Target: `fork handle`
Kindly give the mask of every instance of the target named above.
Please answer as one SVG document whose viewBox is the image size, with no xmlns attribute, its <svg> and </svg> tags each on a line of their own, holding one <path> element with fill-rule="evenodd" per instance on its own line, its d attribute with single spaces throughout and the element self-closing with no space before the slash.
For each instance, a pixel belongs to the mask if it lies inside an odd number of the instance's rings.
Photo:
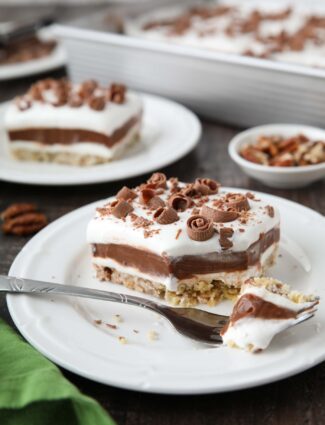
<svg viewBox="0 0 325 425">
<path fill-rule="evenodd" d="M 132 305 L 152 310 L 159 313 L 158 306 L 156 303 L 139 297 L 127 295 L 120 293 L 111 292 L 69 285 L 34 280 L 0 275 L 0 292 L 10 293 L 33 294 L 39 294 L 41 295 L 52 294 L 74 296 L 108 301 Z"/>
</svg>

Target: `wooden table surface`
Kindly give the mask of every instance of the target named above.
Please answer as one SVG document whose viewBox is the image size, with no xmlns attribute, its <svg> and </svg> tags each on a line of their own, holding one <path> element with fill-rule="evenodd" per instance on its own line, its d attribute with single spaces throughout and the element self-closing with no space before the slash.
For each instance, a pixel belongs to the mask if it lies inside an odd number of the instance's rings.
<svg viewBox="0 0 325 425">
<path fill-rule="evenodd" d="M 153 395 L 123 390 L 95 383 L 66 371 L 62 371 L 80 390 L 98 400 L 111 414 L 120 425 L 144 424 L 149 425 L 210 425 L 325 425 L 325 363 L 324 363 L 294 377 L 275 383 L 252 389 L 223 394 L 196 396 L 175 396 Z M 203 135 L 198 147 L 184 158 L 160 171 L 170 176 L 177 176 L 182 180 L 192 180 L 200 175 L 218 179 L 223 185 L 262 191 L 287 198 L 325 214 L 325 182 L 319 182 L 305 189 L 293 190 L 273 190 L 245 176 L 229 158 L 227 152 L 227 143 L 240 129 L 221 124 L 203 121 Z M 109 183 L 79 187 L 48 187 L 24 185 L 0 182 L 0 211 L 10 204 L 23 201 L 38 203 L 51 221 L 87 203 L 115 194 L 121 185 L 134 186 L 141 182 L 146 176 L 129 179 L 122 182 Z M 29 238 L 5 236 L 0 233 L 0 274 L 7 274 L 11 263 Z M 0 83 L 0 103 L 24 91 L 35 78 L 27 78 L 14 81 Z M 13 326 L 4 297 L 0 297 L 0 316 Z M 47 75 L 58 77 L 66 74 L 63 69 Z"/>
</svg>

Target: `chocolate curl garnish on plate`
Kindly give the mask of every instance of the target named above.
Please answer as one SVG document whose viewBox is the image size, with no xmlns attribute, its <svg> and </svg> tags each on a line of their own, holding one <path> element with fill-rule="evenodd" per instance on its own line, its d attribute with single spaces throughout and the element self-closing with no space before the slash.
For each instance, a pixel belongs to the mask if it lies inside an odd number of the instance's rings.
<svg viewBox="0 0 325 425">
<path fill-rule="evenodd" d="M 237 211 L 247 211 L 251 208 L 250 207 L 247 197 L 245 195 L 238 193 L 228 193 L 225 198 L 225 202 L 228 207 L 233 209 Z"/>
<path fill-rule="evenodd" d="M 166 189 L 167 185 L 166 184 L 167 179 L 165 174 L 156 172 L 158 173 L 151 174 L 153 175 L 147 180 L 147 182 L 150 186 L 151 185 L 156 188 L 161 188 Z"/>
<path fill-rule="evenodd" d="M 216 181 L 208 178 L 197 178 L 194 184 L 195 189 L 203 195 L 217 194 L 219 190 L 220 185 L 221 184 Z"/>
<path fill-rule="evenodd" d="M 231 209 L 222 204 L 220 204 L 220 206 L 216 208 L 212 208 L 205 205 L 203 205 L 200 212 L 202 216 L 206 217 L 206 218 L 211 220 L 216 223 L 222 223 L 229 222 L 233 221 L 237 219 L 239 215 L 238 212 L 233 209 Z"/>
<path fill-rule="evenodd" d="M 182 212 L 189 208 L 193 203 L 192 199 L 189 197 L 179 193 L 178 193 L 169 198 L 168 202 L 169 206 L 178 212 Z"/>
<path fill-rule="evenodd" d="M 137 195 L 134 191 L 130 189 L 126 186 L 125 186 L 117 193 L 116 198 L 118 199 L 131 200 L 135 199 L 137 196 Z"/>
<path fill-rule="evenodd" d="M 154 220 L 158 223 L 164 225 L 170 224 L 179 220 L 178 214 L 177 213 L 173 208 L 167 207 L 161 207 L 163 208 L 158 208 L 155 212 L 153 216 Z"/>
<path fill-rule="evenodd" d="M 129 203 L 122 199 L 118 199 L 120 200 L 113 201 L 111 205 L 112 210 L 112 214 L 117 218 L 122 219 L 120 218 L 125 218 L 129 213 L 133 211 L 133 207 Z"/>
<path fill-rule="evenodd" d="M 190 239 L 197 241 L 205 241 L 209 239 L 213 236 L 214 232 L 213 224 L 212 220 L 208 220 L 208 219 L 200 215 L 196 215 L 190 217 L 187 221 L 187 233 Z"/>
</svg>

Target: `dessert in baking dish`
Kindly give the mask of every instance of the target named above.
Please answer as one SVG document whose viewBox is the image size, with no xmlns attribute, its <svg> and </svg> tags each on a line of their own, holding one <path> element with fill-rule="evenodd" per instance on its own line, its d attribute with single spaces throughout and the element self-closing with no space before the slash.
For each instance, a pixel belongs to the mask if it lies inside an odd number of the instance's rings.
<svg viewBox="0 0 325 425">
<path fill-rule="evenodd" d="M 174 305 L 191 306 L 200 303 L 214 305 L 224 298 L 235 298 L 243 281 L 252 276 L 260 276 L 275 261 L 280 232 L 280 221 L 277 209 L 251 193 L 239 193 L 225 190 L 214 180 L 202 178 L 187 184 L 179 182 L 177 178 L 166 179 L 165 174 L 155 173 L 147 182 L 133 189 L 124 186 L 115 197 L 98 209 L 88 226 L 87 238 L 92 248 L 92 260 L 100 280 L 116 282 L 138 291 L 162 298 Z"/>
<path fill-rule="evenodd" d="M 319 300 L 313 295 L 304 295 L 296 291 L 291 291 L 288 285 L 284 284 L 277 280 L 270 278 L 250 278 L 242 286 L 239 298 L 233 308 L 229 322 L 221 332 L 224 343 L 233 348 L 240 348 L 252 352 L 256 352 L 267 348 L 274 336 L 284 330 L 296 323 L 298 317 L 303 318 L 304 313 L 312 312 Z"/>
<path fill-rule="evenodd" d="M 107 162 L 122 154 L 126 147 L 139 139 L 142 113 L 142 102 L 138 95 L 127 90 L 122 84 L 112 84 L 107 87 L 103 87 L 93 80 L 86 81 L 80 84 L 73 84 L 67 80 L 59 80 L 47 79 L 38 82 L 32 86 L 26 94 L 12 101 L 5 114 L 5 126 L 9 139 L 9 150 L 14 157 L 19 160 L 43 161 L 79 165 L 91 165 Z"/>
<path fill-rule="evenodd" d="M 199 3 L 195 6 L 168 8 L 157 10 L 143 15 L 136 19 L 127 21 L 125 25 L 125 32 L 130 35 L 143 37 L 153 40 L 164 41 L 229 53 L 238 54 L 314 66 L 325 66 L 325 11 L 324 7 L 313 8 L 311 4 L 306 5 L 290 3 L 268 2 L 252 2 L 225 1 L 221 2 Z"/>
</svg>

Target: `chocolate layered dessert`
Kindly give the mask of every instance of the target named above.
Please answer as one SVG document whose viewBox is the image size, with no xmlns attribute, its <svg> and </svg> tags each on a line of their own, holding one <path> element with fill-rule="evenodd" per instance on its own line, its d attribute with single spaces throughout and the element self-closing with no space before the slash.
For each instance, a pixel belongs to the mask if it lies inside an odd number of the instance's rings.
<svg viewBox="0 0 325 425">
<path fill-rule="evenodd" d="M 138 95 L 127 90 L 125 86 L 115 83 L 105 87 L 92 80 L 86 81 L 80 84 L 74 84 L 65 79 L 59 80 L 47 79 L 38 82 L 30 87 L 27 93 L 13 100 L 7 110 L 5 116 L 5 126 L 9 139 L 9 149 L 12 155 L 18 160 L 54 162 L 75 165 L 91 165 L 107 162 L 121 155 L 129 145 L 139 140 L 142 115 L 142 103 Z"/>
<path fill-rule="evenodd" d="M 129 288 L 164 299 L 174 305 L 191 306 L 201 303 L 214 305 L 224 298 L 233 298 L 237 296 L 243 281 L 252 276 L 261 276 L 265 270 L 274 263 L 280 235 L 279 227 L 280 223 L 279 214 L 276 208 L 253 194 L 230 191 L 222 188 L 219 183 L 211 179 L 199 178 L 189 184 L 179 182 L 177 178 L 166 179 L 163 173 L 155 173 L 148 181 L 135 188 L 123 187 L 114 198 L 109 200 L 96 210 L 95 215 L 88 226 L 87 238 L 92 248 L 92 260 L 99 279 L 122 284 Z"/>
<path fill-rule="evenodd" d="M 134 19 L 129 19 L 125 24 L 125 32 L 129 35 L 145 38 L 152 40 L 174 43 L 222 52 L 295 63 L 312 66 L 325 66 L 325 9 L 323 5 L 286 2 L 254 2 L 224 1 L 199 3 L 195 6 L 167 8 L 153 11 Z"/>
<path fill-rule="evenodd" d="M 57 45 L 56 41 L 52 40 L 43 40 L 36 36 L 32 36 L 27 38 L 17 41 L 10 43 L 8 46 L 0 48 L 0 65 L 7 65 L 11 64 L 22 63 L 43 58 L 49 55 L 53 52 Z"/>
<path fill-rule="evenodd" d="M 268 347 L 268 346 L 275 335 L 292 326 L 296 323 L 298 318 L 304 313 L 312 312 L 318 303 L 318 298 L 313 295 L 305 295 L 299 292 L 291 290 L 289 286 L 275 279 L 262 277 L 264 278 L 252 278 L 247 280 L 242 286 L 239 298 L 233 308 L 229 322 L 221 332 L 224 343 L 230 347 L 243 349 L 250 352 L 257 352 Z"/>
</svg>

